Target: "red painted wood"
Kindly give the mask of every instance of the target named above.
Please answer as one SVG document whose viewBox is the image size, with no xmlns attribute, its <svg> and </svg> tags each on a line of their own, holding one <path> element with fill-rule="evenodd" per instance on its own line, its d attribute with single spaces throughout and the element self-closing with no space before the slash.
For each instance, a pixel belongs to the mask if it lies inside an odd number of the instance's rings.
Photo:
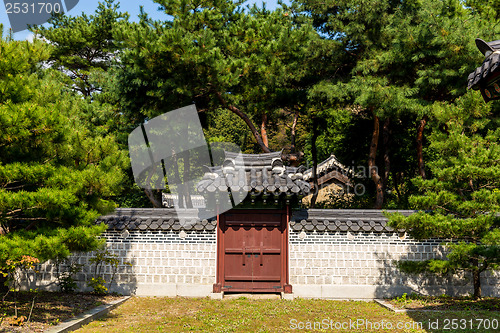
<svg viewBox="0 0 500 333">
<path fill-rule="evenodd" d="M 218 264 L 217 280 L 222 291 L 246 292 L 277 292 L 284 291 L 288 280 L 287 235 L 287 226 L 288 218 L 285 211 L 279 210 L 239 210 L 228 212 L 220 216 L 218 232 Z"/>
<path fill-rule="evenodd" d="M 282 276 L 283 280 L 283 291 L 286 293 L 292 293 L 292 287 L 289 283 L 289 241 L 288 224 L 290 220 L 291 214 L 291 209 L 289 205 L 287 205 L 286 210 L 286 214 L 287 215 L 283 214 L 284 221 L 282 223 L 284 224 L 283 241 L 283 263 L 284 271 Z"/>
</svg>

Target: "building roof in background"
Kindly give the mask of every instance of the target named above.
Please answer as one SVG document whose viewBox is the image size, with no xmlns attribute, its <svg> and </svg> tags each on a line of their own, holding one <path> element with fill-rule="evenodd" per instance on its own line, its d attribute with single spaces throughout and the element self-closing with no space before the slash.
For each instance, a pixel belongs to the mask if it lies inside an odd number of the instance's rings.
<svg viewBox="0 0 500 333">
<path fill-rule="evenodd" d="M 333 154 L 324 161 L 318 164 L 317 173 L 318 180 L 318 184 L 321 185 L 325 183 L 332 183 L 332 180 L 345 185 L 350 185 L 350 179 L 353 175 L 353 171 L 344 166 Z M 314 169 L 310 168 L 303 173 L 304 180 L 311 182 L 313 174 L 313 170 Z"/>
<path fill-rule="evenodd" d="M 171 208 L 180 207 L 179 202 L 179 195 L 177 194 L 166 193 L 162 193 L 162 206 L 166 208 Z M 198 209 L 201 208 L 206 208 L 206 205 L 204 197 L 200 195 L 191 195 L 192 208 Z"/>
</svg>

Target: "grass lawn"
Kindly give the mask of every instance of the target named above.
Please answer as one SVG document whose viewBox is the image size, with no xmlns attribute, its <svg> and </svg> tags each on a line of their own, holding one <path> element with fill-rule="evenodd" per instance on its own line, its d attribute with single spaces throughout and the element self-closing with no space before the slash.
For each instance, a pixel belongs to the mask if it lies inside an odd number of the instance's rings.
<svg viewBox="0 0 500 333">
<path fill-rule="evenodd" d="M 414 332 L 498 332 L 499 328 L 493 330 L 491 324 L 500 322 L 500 313 L 486 310 L 422 313 L 397 314 L 386 309 L 373 302 L 314 300 L 297 299 L 293 301 L 277 300 L 253 300 L 244 298 L 219 300 L 180 298 L 134 297 L 110 313 L 109 316 L 94 322 L 77 331 L 78 333 L 93 332 L 293 332 Z M 472 329 L 452 330 L 452 319 L 460 319 L 471 320 Z M 475 319 L 487 319 L 490 325 L 490 330 L 478 329 L 479 322 Z M 439 330 L 429 328 L 429 323 L 435 323 L 438 319 Z M 417 327 L 417 322 L 422 323 L 423 329 Z M 449 330 L 444 327 L 449 320 Z M 319 322 L 314 329 L 314 322 Z M 487 321 L 482 321 L 483 327 Z M 319 324 L 325 324 L 322 329 Z M 398 324 L 403 326 L 398 329 Z"/>
</svg>

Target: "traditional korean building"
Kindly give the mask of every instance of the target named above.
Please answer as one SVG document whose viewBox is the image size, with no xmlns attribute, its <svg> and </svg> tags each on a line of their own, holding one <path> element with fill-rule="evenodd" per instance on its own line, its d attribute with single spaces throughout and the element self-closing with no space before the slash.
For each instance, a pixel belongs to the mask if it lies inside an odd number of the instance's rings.
<svg viewBox="0 0 500 333">
<path fill-rule="evenodd" d="M 354 172 L 345 166 L 332 154 L 330 157 L 318 164 L 317 169 L 318 196 L 316 202 L 329 201 L 331 195 L 342 196 L 347 196 L 343 199 L 348 199 L 349 195 L 354 192 L 353 184 L 351 180 L 354 175 Z M 303 177 L 305 181 L 309 182 L 312 188 L 314 187 L 313 182 L 313 169 L 311 168 L 303 172 Z M 311 203 L 312 192 L 303 199 L 303 203 Z"/>
</svg>

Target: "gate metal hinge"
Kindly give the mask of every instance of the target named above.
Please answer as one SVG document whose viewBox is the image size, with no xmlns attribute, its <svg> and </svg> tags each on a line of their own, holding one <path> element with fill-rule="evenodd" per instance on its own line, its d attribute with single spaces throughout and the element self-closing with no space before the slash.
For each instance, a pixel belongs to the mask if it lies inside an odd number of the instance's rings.
<svg viewBox="0 0 500 333">
<path fill-rule="evenodd" d="M 222 287 L 227 288 L 232 288 L 232 286 L 223 285 L 225 286 Z"/>
</svg>

